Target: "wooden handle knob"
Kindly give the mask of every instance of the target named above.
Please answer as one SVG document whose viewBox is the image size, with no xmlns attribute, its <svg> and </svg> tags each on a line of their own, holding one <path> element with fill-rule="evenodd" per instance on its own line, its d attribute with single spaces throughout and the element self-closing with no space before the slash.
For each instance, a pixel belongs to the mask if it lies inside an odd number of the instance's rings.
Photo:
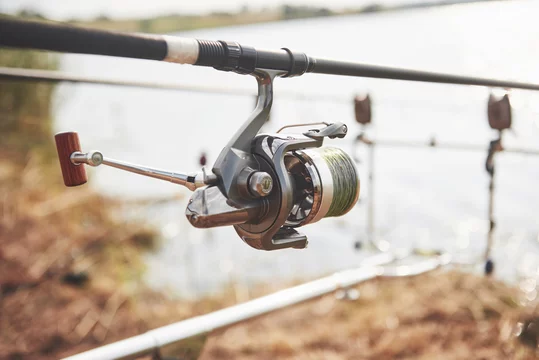
<svg viewBox="0 0 539 360">
<path fill-rule="evenodd" d="M 60 164 L 65 185 L 69 187 L 79 186 L 87 182 L 87 177 L 84 165 L 76 165 L 72 163 L 70 157 L 73 152 L 80 152 L 81 148 L 77 132 L 63 132 L 55 135 L 55 138 Z"/>
</svg>

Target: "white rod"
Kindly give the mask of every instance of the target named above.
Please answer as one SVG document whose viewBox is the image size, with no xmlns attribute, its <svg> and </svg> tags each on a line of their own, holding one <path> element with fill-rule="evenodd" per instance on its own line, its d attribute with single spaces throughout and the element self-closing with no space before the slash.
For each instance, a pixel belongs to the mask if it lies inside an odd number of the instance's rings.
<svg viewBox="0 0 539 360">
<path fill-rule="evenodd" d="M 340 289 L 347 288 L 380 276 L 410 276 L 428 272 L 448 263 L 449 259 L 446 255 L 410 264 L 386 268 L 379 266 L 392 261 L 396 258 L 383 253 L 377 260 L 371 260 L 369 265 L 339 272 L 323 278 L 290 288 L 250 301 L 204 315 L 196 317 L 152 330 L 144 334 L 133 337 L 66 358 L 65 360 L 132 359 L 146 354 L 150 354 L 161 347 L 168 345 L 199 335 L 205 334 L 217 329 L 223 328 L 284 308 L 325 295 Z"/>
</svg>

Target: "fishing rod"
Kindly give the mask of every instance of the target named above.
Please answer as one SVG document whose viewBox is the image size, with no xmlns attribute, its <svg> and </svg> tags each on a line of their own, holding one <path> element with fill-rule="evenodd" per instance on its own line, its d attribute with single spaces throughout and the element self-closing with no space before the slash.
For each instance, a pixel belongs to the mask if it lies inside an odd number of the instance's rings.
<svg viewBox="0 0 539 360">
<path fill-rule="evenodd" d="M 353 208 L 359 197 L 360 185 L 358 171 L 351 157 L 340 148 L 322 147 L 325 138 L 344 138 L 349 130 L 342 122 L 301 124 L 286 127 L 274 134 L 259 134 L 260 130 L 268 118 L 273 102 L 273 82 L 276 77 L 302 76 L 305 72 L 472 85 L 512 87 L 539 90 L 539 85 L 391 68 L 348 62 L 319 59 L 285 48 L 278 50 L 261 50 L 228 41 L 211 41 L 167 36 L 132 34 L 80 28 L 67 25 L 26 21 L 3 17 L 0 21 L 0 46 L 156 60 L 203 66 L 254 76 L 258 84 L 258 100 L 254 111 L 222 150 L 211 170 L 191 173 L 165 171 L 108 158 L 98 151 L 82 152 L 77 132 L 60 133 L 55 136 L 65 186 L 77 186 L 88 182 L 84 166 L 96 166 L 105 165 L 185 186 L 193 192 L 186 209 L 186 217 L 193 226 L 200 228 L 232 226 L 244 242 L 256 249 L 269 250 L 288 248 L 306 248 L 308 238 L 296 229 L 328 217 L 342 216 Z"/>
<path fill-rule="evenodd" d="M 202 40 L 165 35 L 134 34 L 85 28 L 57 23 L 47 23 L 9 18 L 1 18 L 0 23 L 0 46 L 84 54 L 102 55 L 162 61 L 210 67 L 225 71 L 232 71 L 244 74 L 250 74 L 256 69 L 262 69 L 282 71 L 281 77 L 291 77 L 311 73 L 360 77 L 366 77 L 425 82 L 539 90 L 539 84 L 448 74 L 366 64 L 356 62 L 335 60 L 314 57 L 286 48 L 275 50 L 258 49 L 231 41 Z"/>
</svg>

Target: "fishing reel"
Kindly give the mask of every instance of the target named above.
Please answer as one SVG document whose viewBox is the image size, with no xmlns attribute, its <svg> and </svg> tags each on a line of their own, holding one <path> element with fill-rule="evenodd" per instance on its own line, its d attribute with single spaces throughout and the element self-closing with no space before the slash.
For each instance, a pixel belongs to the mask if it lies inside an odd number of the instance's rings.
<svg viewBox="0 0 539 360">
<path fill-rule="evenodd" d="M 360 190 L 359 175 L 353 160 L 341 149 L 330 147 L 322 147 L 324 138 L 343 138 L 347 133 L 347 126 L 342 123 L 326 123 L 302 124 L 286 126 L 274 134 L 258 134 L 269 115 L 273 100 L 273 79 L 286 73 L 267 70 L 255 70 L 253 74 L 258 81 L 258 100 L 255 110 L 223 149 L 210 172 L 203 169 L 200 173 L 184 174 L 153 169 L 106 158 L 98 151 L 82 153 L 76 132 L 56 134 L 56 142 L 65 184 L 69 186 L 81 185 L 87 181 L 83 164 L 91 166 L 106 165 L 183 185 L 193 191 L 186 210 L 187 220 L 198 229 L 232 225 L 244 242 L 256 249 L 271 250 L 286 248 L 306 248 L 307 237 L 295 229 L 328 217 L 345 215 L 357 202 Z M 309 130 L 301 132 L 282 132 L 300 126 Z"/>
</svg>

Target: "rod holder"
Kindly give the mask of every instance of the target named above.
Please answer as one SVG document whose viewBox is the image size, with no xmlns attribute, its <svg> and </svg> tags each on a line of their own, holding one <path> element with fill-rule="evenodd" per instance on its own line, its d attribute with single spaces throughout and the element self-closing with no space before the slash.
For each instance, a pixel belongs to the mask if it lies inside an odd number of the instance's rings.
<svg viewBox="0 0 539 360">
<path fill-rule="evenodd" d="M 64 183 L 67 187 L 73 187 L 82 185 L 87 182 L 87 175 L 84 167 L 74 163 L 71 158 L 72 154 L 77 153 L 81 153 L 81 148 L 79 138 L 77 132 L 63 132 L 55 135 L 55 140 L 60 164 Z"/>
</svg>

